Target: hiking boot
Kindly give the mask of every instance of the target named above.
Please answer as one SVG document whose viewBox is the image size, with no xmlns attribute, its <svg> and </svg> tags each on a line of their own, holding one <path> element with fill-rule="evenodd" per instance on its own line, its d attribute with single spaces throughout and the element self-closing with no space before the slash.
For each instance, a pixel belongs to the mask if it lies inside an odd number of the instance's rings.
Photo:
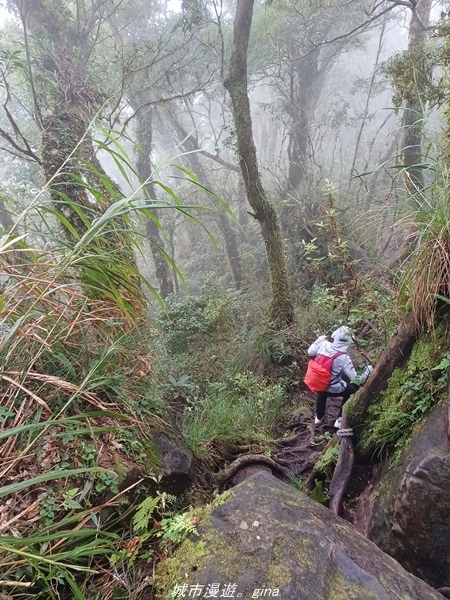
<svg viewBox="0 0 450 600">
<path fill-rule="evenodd" d="M 339 429 L 341 429 L 342 419 L 341 417 L 338 417 L 335 422 L 334 424 L 334 428 Z"/>
<path fill-rule="evenodd" d="M 315 426 L 320 426 L 323 422 L 324 418 L 323 416 L 320 420 L 316 415 L 314 421 Z"/>
</svg>

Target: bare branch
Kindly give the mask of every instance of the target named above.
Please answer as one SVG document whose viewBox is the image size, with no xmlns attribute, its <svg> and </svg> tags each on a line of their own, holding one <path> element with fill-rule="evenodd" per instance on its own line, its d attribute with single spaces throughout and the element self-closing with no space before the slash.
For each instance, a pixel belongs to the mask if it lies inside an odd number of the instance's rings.
<svg viewBox="0 0 450 600">
<path fill-rule="evenodd" d="M 22 3 L 20 3 L 19 8 L 19 13 L 22 24 L 24 35 L 24 42 L 26 59 L 32 99 L 34 114 L 34 118 L 39 128 L 43 128 L 43 122 L 42 115 L 37 98 L 36 89 L 35 91 L 33 72 L 31 66 L 30 50 L 29 49 L 28 33 L 26 23 L 26 17 L 29 5 L 28 3 L 26 6 L 25 12 L 23 12 L 22 7 Z"/>
<path fill-rule="evenodd" d="M 37 161 L 32 157 L 30 157 L 22 153 L 15 152 L 5 146 L 0 146 L 0 151 L 4 151 L 9 154 L 13 156 L 21 159 L 31 163 L 35 163 Z"/>
<path fill-rule="evenodd" d="M 22 148 L 14 139 L 9 133 L 2 128 L 0 128 L 0 136 L 7 140 L 16 151 L 20 153 L 20 155 L 24 155 L 29 157 L 38 163 L 40 163 L 39 157 L 32 151 L 30 147 L 26 148 Z"/>
<path fill-rule="evenodd" d="M 343 34 L 332 39 L 317 43 L 316 45 L 303 55 L 298 58 L 302 59 L 310 54 L 315 51 L 318 47 L 334 43 L 352 36 L 356 33 L 360 31 L 365 29 L 370 24 L 377 20 L 385 14 L 392 11 L 395 8 L 400 5 L 413 9 L 411 3 L 401 0 L 389 0 L 393 4 L 365 21 L 351 30 Z"/>
</svg>

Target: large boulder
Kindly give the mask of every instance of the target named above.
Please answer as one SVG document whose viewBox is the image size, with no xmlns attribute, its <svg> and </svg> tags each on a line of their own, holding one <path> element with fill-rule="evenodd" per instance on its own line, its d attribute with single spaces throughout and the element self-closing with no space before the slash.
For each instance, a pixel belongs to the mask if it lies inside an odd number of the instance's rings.
<svg viewBox="0 0 450 600">
<path fill-rule="evenodd" d="M 258 472 L 231 490 L 229 499 L 201 519 L 198 536 L 185 540 L 173 556 L 159 564 L 156 580 L 161 597 L 222 597 L 243 598 L 278 597 L 285 600 L 442 600 L 442 596 L 422 581 L 408 573 L 393 559 L 382 552 L 371 542 L 356 531 L 354 527 L 288 484 L 282 482 L 265 472 Z"/>
<path fill-rule="evenodd" d="M 356 512 L 355 526 L 372 540 L 384 551 L 396 559 L 408 570 L 435 587 L 450 587 L 450 443 L 447 437 L 446 405 L 442 404 L 436 406 L 416 433 L 395 467 L 384 474 L 377 483 L 360 498 L 360 510 Z"/>
</svg>

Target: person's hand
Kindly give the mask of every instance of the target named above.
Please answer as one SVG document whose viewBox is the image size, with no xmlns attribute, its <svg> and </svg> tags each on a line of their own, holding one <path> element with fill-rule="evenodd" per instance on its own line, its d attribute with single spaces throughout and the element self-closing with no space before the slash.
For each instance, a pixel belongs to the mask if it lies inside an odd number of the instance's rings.
<svg viewBox="0 0 450 600">
<path fill-rule="evenodd" d="M 370 374 L 373 370 L 373 366 L 369 365 L 366 365 L 361 373 L 355 377 L 355 379 L 351 381 L 357 386 L 360 386 L 365 383 Z"/>
</svg>

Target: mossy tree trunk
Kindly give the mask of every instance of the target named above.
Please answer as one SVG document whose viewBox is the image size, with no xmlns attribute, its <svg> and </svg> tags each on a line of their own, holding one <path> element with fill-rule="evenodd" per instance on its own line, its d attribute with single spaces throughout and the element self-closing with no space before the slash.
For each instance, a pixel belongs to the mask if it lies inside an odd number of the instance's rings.
<svg viewBox="0 0 450 600">
<path fill-rule="evenodd" d="M 80 173 L 79 159 L 82 155 L 80 144 L 87 132 L 90 117 L 86 106 L 90 106 L 95 95 L 86 83 L 86 64 L 90 43 L 87 34 L 82 37 L 67 6 L 41 0 L 15 0 L 22 22 L 29 55 L 29 76 L 35 110 L 35 115 L 42 132 L 41 161 L 46 180 L 51 182 L 50 188 L 56 211 L 61 213 L 80 236 L 86 231 L 86 226 L 77 212 L 64 200 L 64 196 L 80 206 L 90 219 L 97 217 L 101 212 L 100 207 L 89 200 L 86 190 L 76 178 Z M 69 242 L 74 242 L 75 236 L 66 228 L 66 235 Z M 34 85 L 39 80 L 39 91 Z M 29 45 L 29 35 L 34 43 Z"/>
<path fill-rule="evenodd" d="M 103 183 L 108 178 L 96 156 L 89 126 L 93 115 L 100 106 L 101 99 L 89 72 L 90 63 L 101 25 L 106 19 L 107 4 L 92 5 L 88 3 L 77 5 L 78 11 L 72 12 L 73 6 L 68 2 L 52 0 L 15 0 L 23 25 L 29 61 L 29 77 L 36 117 L 42 131 L 41 162 L 56 210 L 64 216 L 77 235 L 66 227 L 64 233 L 69 243 L 73 243 L 86 232 L 87 226 L 77 209 L 77 204 L 90 222 L 102 215 L 110 204 L 123 197 L 120 188 L 112 182 L 108 187 Z M 118 219 L 105 237 L 106 245 L 109 249 L 118 250 L 123 260 L 135 269 L 135 257 L 127 232 L 128 226 L 124 219 Z M 87 192 L 84 181 L 100 192 L 95 198 Z M 86 159 L 93 165 L 94 169 L 85 164 Z M 115 190 L 110 195 L 108 188 Z M 31 37 L 33 44 L 28 44 Z"/>
<path fill-rule="evenodd" d="M 61 106 L 57 113 L 45 118 L 42 136 L 41 157 L 45 178 L 49 182 L 51 194 L 57 212 L 61 213 L 80 237 L 86 230 L 86 226 L 80 215 L 64 198 L 66 197 L 81 207 L 87 218 L 91 221 L 101 214 L 100 207 L 89 200 L 86 189 L 73 177 L 79 175 L 78 154 L 75 149 L 86 132 L 87 124 L 86 120 L 73 113 L 70 106 Z M 76 238 L 67 227 L 64 231 L 68 241 L 72 243 L 76 242 Z"/>
<path fill-rule="evenodd" d="M 253 216 L 258 220 L 266 247 L 271 285 L 271 301 L 269 314 L 272 326 L 276 328 L 282 328 L 291 324 L 294 320 L 294 311 L 287 271 L 284 245 L 275 209 L 268 199 L 261 182 L 253 136 L 247 80 L 247 59 L 249 38 L 253 14 L 254 0 L 238 0 L 234 24 L 234 34 L 229 75 L 224 84 L 230 94 L 237 141 L 237 150 L 248 201 L 253 210 Z"/>
<path fill-rule="evenodd" d="M 428 35 L 426 29 L 429 23 L 432 0 L 418 0 L 416 9 L 412 14 L 409 29 L 408 49 L 409 67 L 416 83 L 417 88 L 411 96 L 406 99 L 402 120 L 402 129 L 404 133 L 402 141 L 403 150 L 403 162 L 407 169 L 408 176 L 407 181 L 408 188 L 413 195 L 422 189 L 424 184 L 423 179 L 423 170 L 417 167 L 422 161 L 422 141 L 424 126 L 424 111 L 425 101 L 421 97 L 421 90 L 425 90 L 429 83 L 430 74 L 427 69 L 424 48 Z"/>
<path fill-rule="evenodd" d="M 387 388 L 388 382 L 395 369 L 403 366 L 411 354 L 414 344 L 419 336 L 419 324 L 414 314 L 410 312 L 404 318 L 400 324 L 395 335 L 391 339 L 382 354 L 368 380 L 358 393 L 352 403 L 350 415 L 348 415 L 351 427 L 357 430 L 361 427 L 367 426 L 368 414 L 368 410 L 371 405 L 377 401 L 381 393 Z M 375 448 L 365 448 L 365 454 L 368 458 L 373 452 Z M 361 450 L 356 444 L 356 451 Z"/>
</svg>

